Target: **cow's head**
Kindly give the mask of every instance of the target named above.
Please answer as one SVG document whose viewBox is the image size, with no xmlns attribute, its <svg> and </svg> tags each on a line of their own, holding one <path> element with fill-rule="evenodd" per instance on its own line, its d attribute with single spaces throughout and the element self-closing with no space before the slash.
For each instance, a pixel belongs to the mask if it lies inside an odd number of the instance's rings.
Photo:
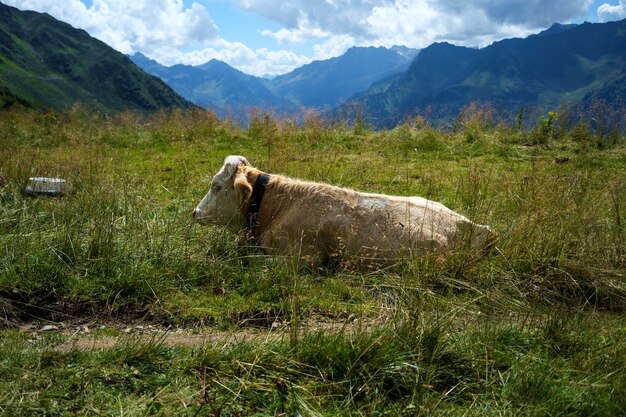
<svg viewBox="0 0 626 417">
<path fill-rule="evenodd" d="M 240 167 L 251 165 L 246 158 L 239 156 L 229 156 L 224 159 L 224 164 L 218 173 L 213 177 L 207 194 L 193 211 L 193 217 L 196 222 L 203 224 L 212 224 L 224 226 L 234 231 L 240 230 L 243 226 L 245 215 L 245 204 L 249 199 L 252 189 Z"/>
</svg>

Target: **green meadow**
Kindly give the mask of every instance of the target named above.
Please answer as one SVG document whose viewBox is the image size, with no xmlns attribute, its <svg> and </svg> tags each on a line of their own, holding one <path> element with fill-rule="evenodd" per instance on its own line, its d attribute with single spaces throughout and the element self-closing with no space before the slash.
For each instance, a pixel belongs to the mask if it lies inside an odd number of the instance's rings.
<svg viewBox="0 0 626 417">
<path fill-rule="evenodd" d="M 503 416 L 620 416 L 626 414 L 626 138 L 621 131 L 583 119 L 574 124 L 565 112 L 550 113 L 528 130 L 499 120 L 487 109 L 470 105 L 448 129 L 435 129 L 419 117 L 391 130 L 375 131 L 362 122 L 327 121 L 310 112 L 297 121 L 258 113 L 245 129 L 200 110 L 162 112 L 150 116 L 127 113 L 106 116 L 76 105 L 66 113 L 0 111 L 0 414 L 10 416 L 41 415 L 340 416 L 400 415 Z M 371 192 L 424 197 L 441 202 L 477 222 L 490 225 L 498 236 L 495 249 L 480 259 L 460 251 L 450 256 L 424 256 L 380 271 L 302 270 L 290 259 L 267 259 L 256 248 L 240 245 L 240 237 L 219 228 L 193 224 L 190 212 L 208 191 L 209 181 L 229 154 L 243 155 L 264 171 Z M 27 179 L 36 176 L 65 178 L 67 190 L 62 197 L 36 197 L 22 192 Z M 131 330 L 153 328 L 154 333 Z"/>
</svg>

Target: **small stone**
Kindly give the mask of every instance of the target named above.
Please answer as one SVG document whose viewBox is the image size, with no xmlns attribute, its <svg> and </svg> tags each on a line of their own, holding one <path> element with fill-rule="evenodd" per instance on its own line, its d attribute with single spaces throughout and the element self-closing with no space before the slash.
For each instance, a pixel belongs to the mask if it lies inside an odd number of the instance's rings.
<svg viewBox="0 0 626 417">
<path fill-rule="evenodd" d="M 57 326 L 53 325 L 45 325 L 38 331 L 43 332 L 48 332 L 60 329 Z"/>
</svg>

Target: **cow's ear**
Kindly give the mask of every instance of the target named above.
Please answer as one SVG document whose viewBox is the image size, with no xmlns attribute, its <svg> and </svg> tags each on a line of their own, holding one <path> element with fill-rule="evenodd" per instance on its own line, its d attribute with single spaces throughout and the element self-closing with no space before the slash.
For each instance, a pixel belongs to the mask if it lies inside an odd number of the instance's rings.
<svg viewBox="0 0 626 417">
<path fill-rule="evenodd" d="M 229 179 L 233 177 L 233 176 L 237 171 L 240 165 L 250 166 L 250 164 L 246 158 L 242 156 L 232 155 L 225 158 L 223 166 L 218 174 L 221 178 L 225 179 Z"/>
<path fill-rule="evenodd" d="M 249 183 L 246 176 L 247 175 L 237 175 L 234 183 L 234 187 L 237 194 L 240 205 L 241 205 L 242 211 L 246 211 L 252 192 L 252 187 Z"/>
</svg>

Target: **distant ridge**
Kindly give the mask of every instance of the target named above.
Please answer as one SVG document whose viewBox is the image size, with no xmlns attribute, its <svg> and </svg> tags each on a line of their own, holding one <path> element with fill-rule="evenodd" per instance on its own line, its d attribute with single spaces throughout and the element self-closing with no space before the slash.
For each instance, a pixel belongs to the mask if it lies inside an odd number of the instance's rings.
<svg viewBox="0 0 626 417">
<path fill-rule="evenodd" d="M 295 107 L 289 101 L 279 98 L 268 89 L 261 78 L 248 75 L 236 69 L 221 61 L 214 59 L 204 64 L 197 66 L 182 65 L 164 66 L 140 53 L 137 53 L 130 57 L 133 62 L 145 71 L 163 80 L 182 96 L 199 106 L 211 109 L 220 117 L 230 116 L 242 121 L 246 119 L 249 112 L 256 108 L 266 110 L 273 110 L 277 112 L 294 111 Z"/>
<path fill-rule="evenodd" d="M 434 121 L 456 116 L 461 108 L 473 102 L 491 102 L 500 111 L 517 112 L 523 108 L 555 110 L 562 104 L 574 107 L 592 99 L 603 99 L 609 107 L 620 109 L 626 101 L 626 20 L 601 24 L 561 25 L 556 24 L 541 33 L 522 39 L 506 39 L 481 49 L 466 48 L 445 43 L 436 43 L 421 51 L 406 72 L 373 85 L 368 91 L 354 96 L 349 102 L 338 110 L 339 114 L 350 115 L 356 107 L 378 126 L 391 126 L 417 113 L 428 114 Z"/>
<path fill-rule="evenodd" d="M 305 65 L 289 73 L 270 79 L 266 79 L 245 74 L 223 62 L 215 60 L 196 66 L 182 65 L 164 66 L 138 52 L 130 58 L 143 70 L 162 79 L 181 95 L 197 105 L 215 110 L 218 115 L 235 114 L 242 118 L 253 109 L 269 110 L 270 112 L 287 113 L 299 112 L 301 107 L 331 108 L 358 92 L 366 89 L 375 81 L 390 74 L 395 74 L 405 71 L 419 51 L 413 49 L 397 46 L 392 48 L 356 47 L 351 48 L 342 56 Z"/>
<path fill-rule="evenodd" d="M 316 61 L 298 68 L 288 73 L 274 78 L 267 83 L 270 89 L 278 95 L 298 104 L 309 107 L 333 107 L 357 93 L 366 90 L 372 83 L 390 75 L 406 71 L 414 57 L 418 54 L 419 50 L 396 46 L 391 48 L 377 47 L 352 47 L 341 56 L 321 61 Z"/>
<path fill-rule="evenodd" d="M 165 82 L 142 71 L 125 56 L 85 32 L 55 19 L 47 14 L 30 11 L 22 11 L 0 3 L 0 86 L 2 90 L 0 97 L 0 107 L 7 107 L 16 103 L 33 107 L 65 110 L 78 101 L 103 111 L 119 111 L 128 110 L 148 112 L 164 108 L 188 108 L 194 106 L 178 95 Z"/>
</svg>

